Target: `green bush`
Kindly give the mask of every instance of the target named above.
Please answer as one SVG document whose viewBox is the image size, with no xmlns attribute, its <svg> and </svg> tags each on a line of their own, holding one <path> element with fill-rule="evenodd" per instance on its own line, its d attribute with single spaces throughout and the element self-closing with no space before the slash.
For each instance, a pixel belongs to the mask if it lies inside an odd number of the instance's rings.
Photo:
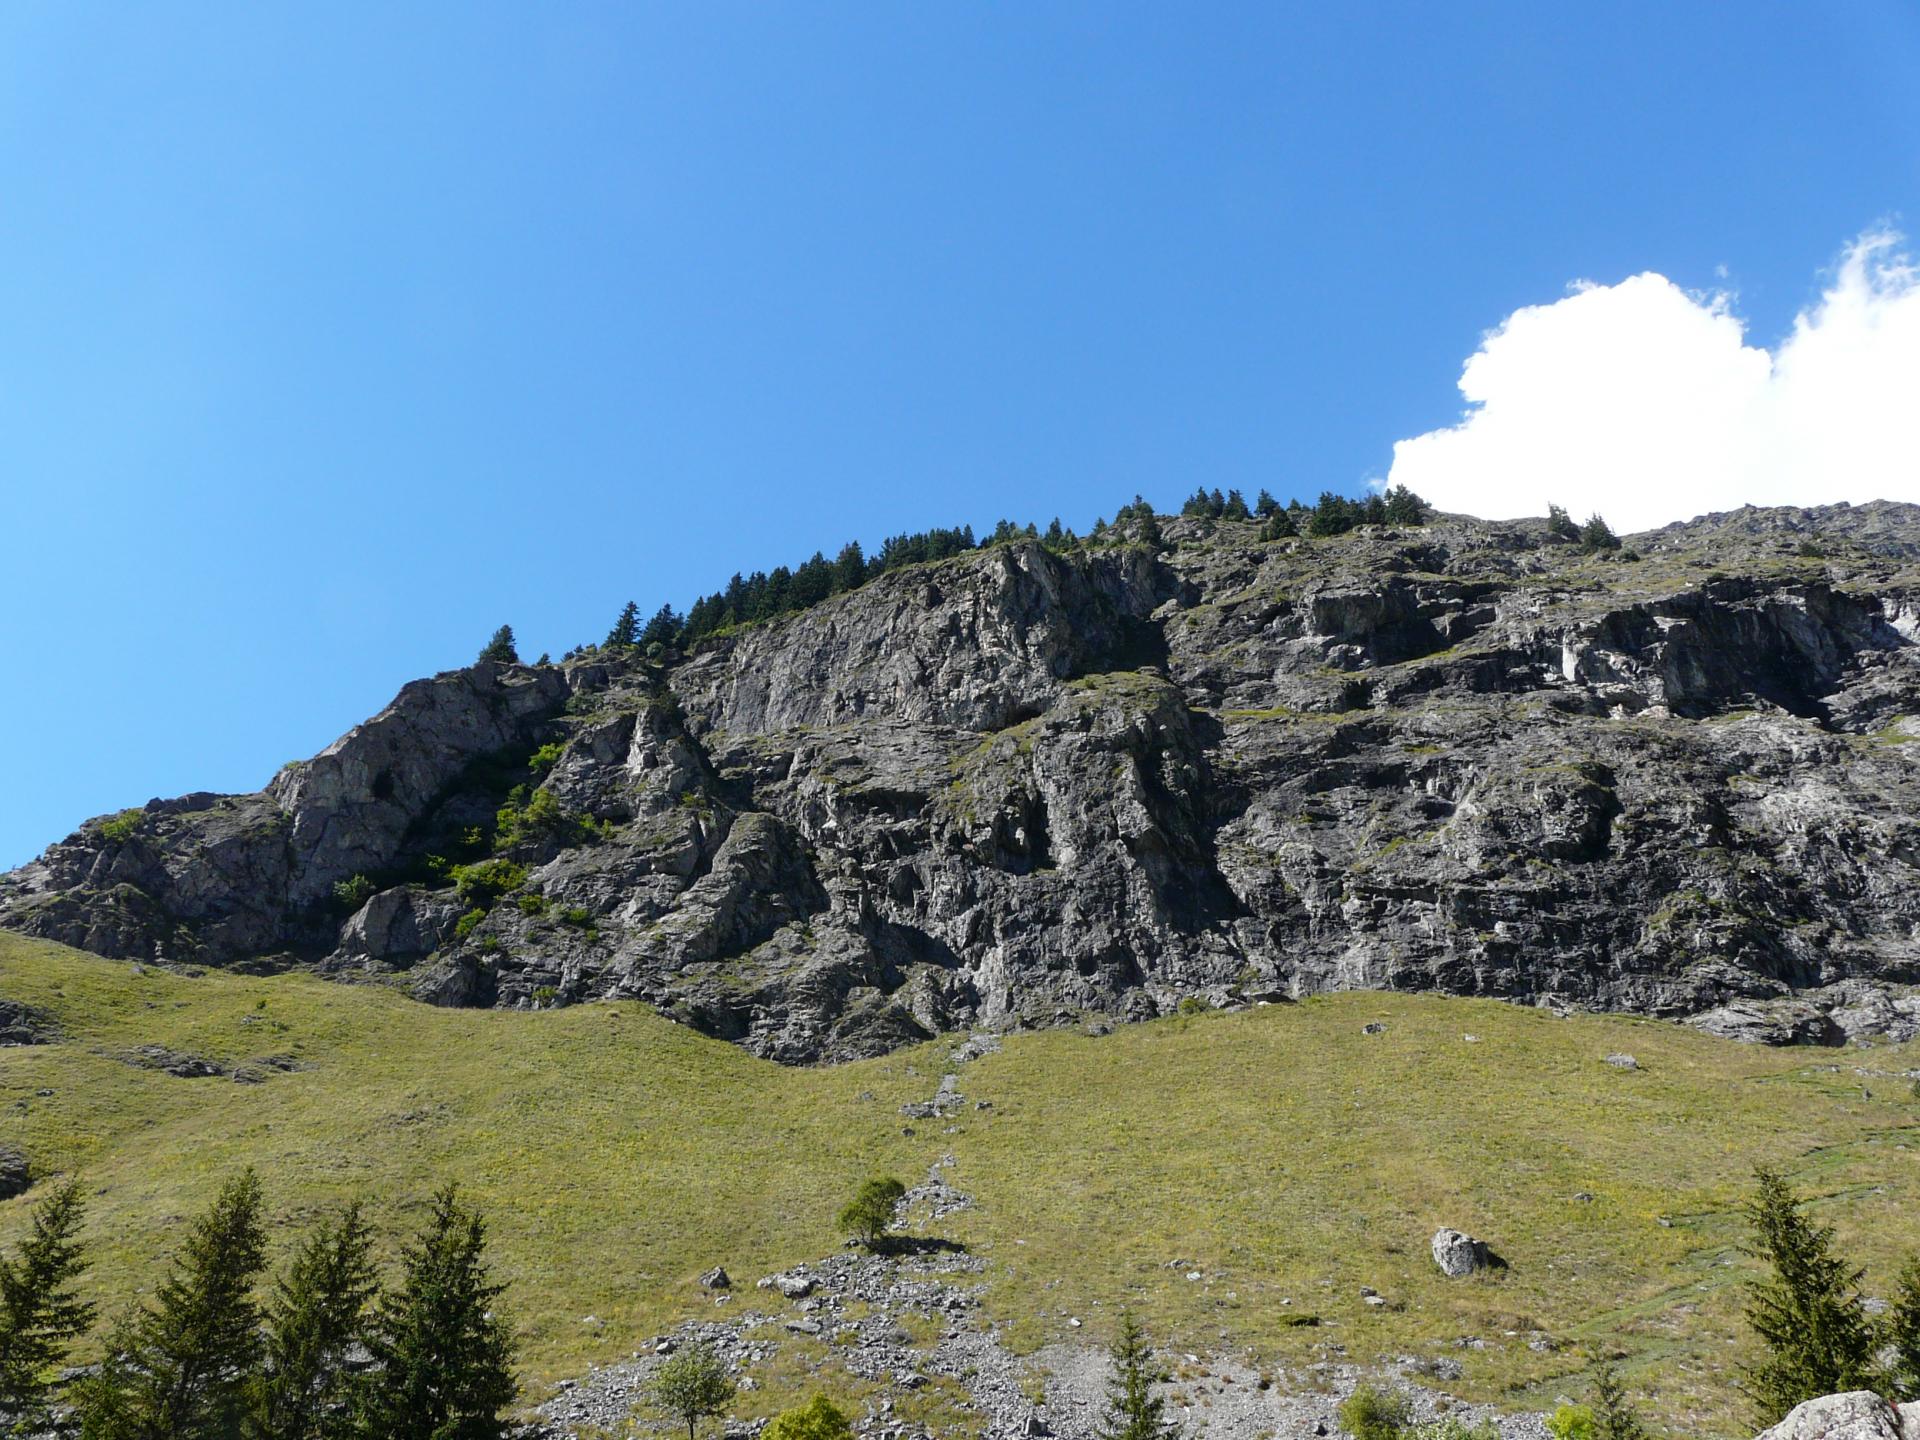
<svg viewBox="0 0 1920 1440">
<path fill-rule="evenodd" d="M 1583 1405 L 1560 1405 L 1546 1421 L 1546 1428 L 1554 1440 L 1597 1440 L 1594 1412 L 1591 1407 Z"/>
<path fill-rule="evenodd" d="M 763 1433 L 762 1440 L 850 1440 L 854 1433 L 848 1417 L 822 1395 L 817 1395 L 805 1405 L 783 1412 L 772 1421 Z"/>
<path fill-rule="evenodd" d="M 483 909 L 488 908 L 503 895 L 520 887 L 525 882 L 526 872 L 523 866 L 506 859 L 490 859 L 481 862 L 453 867 L 450 872 L 459 898 L 466 905 Z"/>
<path fill-rule="evenodd" d="M 472 909 L 462 915 L 456 924 L 455 933 L 458 938 L 465 939 L 471 935 L 473 931 L 486 917 L 486 912 L 481 909 Z"/>
<path fill-rule="evenodd" d="M 1196 995 L 1190 995 L 1182 998 L 1176 1007 L 1178 1015 L 1191 1016 L 1206 1013 L 1212 1008 L 1208 1000 L 1204 997 Z"/>
<path fill-rule="evenodd" d="M 528 892 L 520 895 L 517 900 L 517 905 L 521 913 L 528 916 L 540 916 L 548 910 L 548 902 L 544 896 L 534 892 Z"/>
<path fill-rule="evenodd" d="M 516 786 L 496 815 L 494 849 L 499 852 L 525 843 L 552 843 L 565 846 L 583 843 L 601 833 L 600 828 L 594 821 L 567 810 L 552 792 Z"/>
<path fill-rule="evenodd" d="M 574 906 L 565 908 L 558 912 L 558 917 L 561 922 L 572 927 L 584 929 L 591 927 L 593 923 L 593 918 L 590 912 L 581 907 Z"/>
<path fill-rule="evenodd" d="M 871 1179 L 865 1182 L 837 1216 L 839 1226 L 844 1233 L 870 1250 L 877 1248 L 883 1241 L 892 1223 L 896 1203 L 906 1194 L 905 1187 L 896 1179 L 888 1177 Z"/>
<path fill-rule="evenodd" d="M 536 1005 L 544 1007 L 550 1005 L 557 1000 L 559 993 L 557 987 L 550 985 L 541 985 L 532 991 L 531 998 Z"/>
<path fill-rule="evenodd" d="M 335 899 L 344 911 L 351 913 L 359 910 L 376 891 L 376 885 L 367 875 L 357 873 L 347 879 L 337 882 L 333 888 Z"/>
<path fill-rule="evenodd" d="M 1398 1440 L 1409 1424 L 1412 1415 L 1404 1396 L 1363 1385 L 1340 1406 L 1338 1413 L 1341 1424 L 1355 1440 Z"/>
<path fill-rule="evenodd" d="M 565 747 L 559 742 L 550 742 L 537 748 L 528 759 L 528 770 L 537 773 L 543 773 L 551 769 L 558 761 Z"/>
<path fill-rule="evenodd" d="M 101 837 L 110 843 L 121 843 L 131 838 L 137 829 L 145 811 L 139 808 L 131 808 L 122 811 L 100 823 L 99 830 Z"/>
</svg>

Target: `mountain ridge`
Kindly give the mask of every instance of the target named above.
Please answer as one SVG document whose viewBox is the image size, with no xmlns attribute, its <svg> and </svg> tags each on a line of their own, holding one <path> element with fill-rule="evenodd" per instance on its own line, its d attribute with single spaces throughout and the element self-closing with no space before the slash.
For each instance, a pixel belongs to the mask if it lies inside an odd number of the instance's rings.
<svg viewBox="0 0 1920 1440">
<path fill-rule="evenodd" d="M 248 796 L 187 795 L 91 822 L 0 882 L 0 925 L 114 956 L 320 972 L 397 984 L 434 1003 L 546 1006 L 599 997 L 644 999 L 693 1026 L 792 1063 L 870 1055 L 947 1030 L 1111 1021 L 1346 989 L 1420 989 L 1680 1017 L 1749 1038 L 1822 1041 L 1920 1028 L 1914 814 L 1920 783 L 1905 744 L 1920 733 L 1920 506 L 1875 504 L 1728 512 L 1632 537 L 1616 554 L 1556 542 L 1544 523 L 1437 516 L 1428 524 L 1267 541 L 1256 522 L 1188 517 L 1131 520 L 1064 552 L 1022 539 L 890 571 L 814 607 L 706 639 L 690 653 L 594 649 L 554 665 L 479 664 L 408 684 L 385 710 Z"/>
</svg>

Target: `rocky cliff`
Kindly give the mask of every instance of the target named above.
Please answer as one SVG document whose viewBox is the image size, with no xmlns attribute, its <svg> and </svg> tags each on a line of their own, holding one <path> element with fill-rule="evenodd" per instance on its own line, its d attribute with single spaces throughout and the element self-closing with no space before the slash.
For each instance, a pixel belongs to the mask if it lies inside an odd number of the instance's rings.
<svg viewBox="0 0 1920 1440">
<path fill-rule="evenodd" d="M 1355 988 L 1423 989 L 1680 1017 L 1749 1038 L 1822 1042 L 1920 1028 L 1920 888 L 1920 508 L 1882 505 L 1735 512 L 1629 539 L 1626 550 L 1591 555 L 1549 538 L 1543 523 L 1444 518 L 1424 527 L 1261 542 L 1254 523 L 1163 519 L 1163 544 L 1125 538 L 1059 555 L 1028 542 L 893 572 L 801 614 L 708 642 L 694 655 L 591 654 L 555 667 L 479 665 L 408 685 L 386 710 L 250 796 L 189 795 L 91 822 L 0 883 L 0 924 L 111 955 L 221 965 L 298 966 L 403 984 L 434 1003 L 520 1007 L 629 996 L 783 1061 L 848 1058 L 955 1028 L 1102 1021 Z"/>
</svg>

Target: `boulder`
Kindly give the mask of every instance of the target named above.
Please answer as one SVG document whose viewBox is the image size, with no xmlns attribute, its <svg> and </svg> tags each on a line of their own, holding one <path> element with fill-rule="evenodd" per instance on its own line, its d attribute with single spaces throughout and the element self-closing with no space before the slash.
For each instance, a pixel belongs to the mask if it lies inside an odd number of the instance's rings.
<svg viewBox="0 0 1920 1440">
<path fill-rule="evenodd" d="M 757 1288 L 778 1290 L 786 1299 L 802 1299 L 812 1294 L 814 1287 L 814 1280 L 805 1274 L 783 1272 L 762 1278 L 757 1284 Z"/>
<path fill-rule="evenodd" d="M 438 949 L 453 933 L 461 913 L 461 906 L 449 895 L 435 895 L 408 885 L 384 890 L 372 896 L 341 928 L 337 955 L 344 959 L 369 959 L 390 964 L 418 959 Z"/>
<path fill-rule="evenodd" d="M 711 1290 L 722 1290 L 729 1289 L 732 1283 L 730 1277 L 723 1267 L 717 1266 L 699 1276 L 699 1284 L 704 1288 Z"/>
<path fill-rule="evenodd" d="M 1795 999 L 1738 1000 L 1694 1016 L 1689 1023 L 1708 1033 L 1743 1042 L 1776 1046 L 1797 1045 L 1834 1046 L 1846 1044 L 1846 1032 L 1829 1014 L 1807 1001 Z"/>
<path fill-rule="evenodd" d="M 0 1199 L 8 1199 L 25 1192 L 31 1186 L 31 1168 L 26 1152 L 16 1144 L 0 1144 Z"/>
<path fill-rule="evenodd" d="M 1454 1229 L 1442 1228 L 1436 1232 L 1431 1241 L 1431 1250 L 1435 1264 L 1449 1277 L 1460 1277 L 1488 1267 L 1494 1263 L 1490 1248 L 1483 1242 Z"/>
<path fill-rule="evenodd" d="M 35 1007 L 19 1002 L 0 1000 L 0 1046 L 18 1046 L 48 1044 L 60 1038 L 59 1026 L 49 1015 Z"/>
<path fill-rule="evenodd" d="M 1853 1391 L 1822 1397 L 1802 1403 L 1778 1424 L 1763 1432 L 1755 1440 L 1920 1440 L 1920 1404 L 1893 1405 L 1870 1391 Z"/>
</svg>

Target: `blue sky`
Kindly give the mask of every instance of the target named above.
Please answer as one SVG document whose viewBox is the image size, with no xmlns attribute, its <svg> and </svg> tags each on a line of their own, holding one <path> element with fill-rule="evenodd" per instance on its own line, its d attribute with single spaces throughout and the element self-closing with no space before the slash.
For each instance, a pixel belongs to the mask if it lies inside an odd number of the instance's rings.
<svg viewBox="0 0 1920 1440">
<path fill-rule="evenodd" d="M 18 863 L 89 815 L 188 789 L 248 789 L 380 707 L 406 678 L 464 663 L 503 619 L 529 654 L 599 637 L 627 597 L 647 608 L 856 537 L 1008 516 L 1084 526 L 1139 490 L 1167 509 L 1197 484 L 1309 495 L 1387 474 L 1396 442 L 1459 420 L 1461 364 L 1510 312 L 1651 270 L 1687 291 L 1729 289 L 1756 344 L 1781 338 L 1855 235 L 1910 215 L 1920 189 L 1920 14 L 1914 5 L 873 4 L 130 6 L 23 0 L 0 9 L 0 589 L 7 624 L 0 743 L 15 762 L 0 816 L 0 864 Z"/>
</svg>

